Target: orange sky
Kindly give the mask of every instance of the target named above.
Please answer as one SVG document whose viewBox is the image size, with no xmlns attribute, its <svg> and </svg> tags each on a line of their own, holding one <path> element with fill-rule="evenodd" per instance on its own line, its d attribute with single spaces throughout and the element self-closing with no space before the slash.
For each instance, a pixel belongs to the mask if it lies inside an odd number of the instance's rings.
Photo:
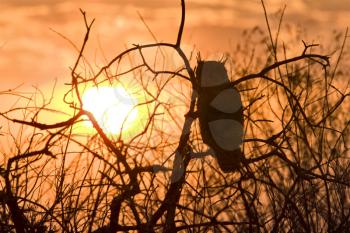
<svg viewBox="0 0 350 233">
<path fill-rule="evenodd" d="M 96 18 L 96 22 L 93 28 L 89 45 L 87 49 L 93 64 L 101 65 L 103 56 L 110 58 L 122 51 L 123 47 L 136 43 L 140 44 L 150 42 L 152 38 L 138 16 L 138 12 L 142 15 L 159 41 L 174 42 L 180 17 L 179 0 L 102 0 L 88 1 L 78 0 L 74 1 L 60 0 L 1 0 L 0 7 L 0 69 L 1 89 L 11 88 L 23 82 L 29 85 L 38 85 L 50 83 L 56 78 L 60 81 L 65 82 L 69 81 L 69 66 L 72 66 L 76 53 L 73 47 L 66 41 L 49 29 L 52 28 L 70 39 L 77 45 L 81 44 L 84 33 L 83 23 L 79 8 L 85 9 L 89 18 Z M 242 31 L 260 25 L 265 29 L 262 7 L 259 0 L 188 0 L 186 24 L 183 45 L 189 49 L 195 45 L 198 50 L 207 55 L 229 52 L 238 39 Z M 348 0 L 265 0 L 267 8 L 272 15 L 286 3 L 285 23 L 297 25 L 301 25 L 307 32 L 306 38 L 320 43 L 332 34 L 333 29 L 344 31 L 350 24 L 350 5 Z"/>
</svg>

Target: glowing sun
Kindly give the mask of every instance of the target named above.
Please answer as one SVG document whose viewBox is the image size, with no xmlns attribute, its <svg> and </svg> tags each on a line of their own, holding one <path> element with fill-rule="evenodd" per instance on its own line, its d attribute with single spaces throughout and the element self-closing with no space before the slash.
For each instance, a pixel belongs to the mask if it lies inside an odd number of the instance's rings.
<svg viewBox="0 0 350 233">
<path fill-rule="evenodd" d="M 83 104 L 83 108 L 93 114 L 102 129 L 107 133 L 118 134 L 126 130 L 130 127 L 137 117 L 138 113 L 137 109 L 134 107 L 137 103 L 136 99 L 131 96 L 124 88 L 120 87 L 93 87 L 85 91 L 82 97 Z M 91 122 L 86 123 L 92 128 Z"/>
</svg>

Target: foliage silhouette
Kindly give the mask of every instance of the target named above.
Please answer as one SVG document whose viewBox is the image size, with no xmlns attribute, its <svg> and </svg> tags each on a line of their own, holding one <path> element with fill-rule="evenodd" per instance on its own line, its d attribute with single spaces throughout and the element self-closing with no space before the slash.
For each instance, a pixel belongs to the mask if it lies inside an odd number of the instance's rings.
<svg viewBox="0 0 350 233">
<path fill-rule="evenodd" d="M 185 1 L 181 0 L 182 15 L 179 29 L 175 43 L 157 43 L 133 46 L 116 56 L 96 72 L 84 72 L 89 64 L 84 54 L 94 20 L 90 21 L 82 10 L 86 33 L 76 61 L 71 70 L 70 90 L 66 93 L 64 101 L 75 113 L 65 121 L 52 124 L 38 120 L 41 113 L 49 111 L 59 114 L 58 110 L 48 108 L 52 98 L 46 99 L 39 108 L 32 99 L 14 90 L 0 94 L 18 95 L 22 99 L 28 99 L 29 104 L 12 108 L 0 114 L 9 124 L 20 125 L 19 134 L 2 131 L 3 136 L 14 140 L 9 153 L 3 153 L 0 170 L 1 179 L 0 202 L 0 232 L 109 232 L 126 231 L 149 232 L 222 232 L 343 232 L 350 227 L 349 196 L 349 120 L 346 109 L 350 93 L 347 89 L 337 87 L 339 62 L 345 46 L 347 32 L 335 67 L 331 70 L 329 57 L 311 51 L 315 45 L 305 43 L 301 55 L 290 58 L 286 57 L 286 47 L 278 44 L 279 31 L 273 38 L 263 1 L 268 29 L 266 59 L 263 64 L 253 65 L 253 59 L 246 65 L 236 64 L 235 76 L 240 77 L 224 84 L 223 88 L 233 87 L 240 91 L 242 97 L 244 120 L 243 160 L 240 168 L 235 173 L 223 173 L 211 157 L 211 152 L 203 142 L 200 134 L 197 110 L 198 92 L 198 78 L 189 58 L 180 47 L 185 23 Z M 132 92 L 142 93 L 143 97 L 136 107 L 143 110 L 145 114 L 139 128 L 131 136 L 106 134 L 92 113 L 85 110 L 82 100 L 83 89 L 93 86 L 124 84 L 141 87 Z M 183 64 L 180 68 L 167 70 L 158 62 L 163 49 L 175 50 Z M 92 135 L 81 135 L 74 130 L 85 120 L 91 121 L 96 133 Z M 157 51 L 153 64 L 146 53 L 150 48 Z M 19 119 L 12 115 L 21 111 L 23 118 Z M 122 64 L 130 58 L 127 68 L 122 68 Z M 228 65 L 234 59 L 238 64 L 240 59 L 228 58 Z"/>
</svg>

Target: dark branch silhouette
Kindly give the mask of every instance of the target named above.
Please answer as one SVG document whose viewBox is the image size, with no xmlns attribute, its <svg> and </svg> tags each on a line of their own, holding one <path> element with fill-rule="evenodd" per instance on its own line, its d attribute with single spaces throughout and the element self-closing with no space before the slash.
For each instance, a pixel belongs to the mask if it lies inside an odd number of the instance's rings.
<svg viewBox="0 0 350 233">
<path fill-rule="evenodd" d="M 1 92 L 1 96 L 15 96 L 29 103 L 13 107 L 0 115 L 7 124 L 2 126 L 0 136 L 8 141 L 8 150 L 2 152 L 3 157 L 0 163 L 0 232 L 86 232 L 105 233 L 134 231 L 140 232 L 345 232 L 350 226 L 350 210 L 348 200 L 350 170 L 348 141 L 350 140 L 348 110 L 350 91 L 338 85 L 346 75 L 340 61 L 345 52 L 346 32 L 334 68 L 329 55 L 314 52 L 319 46 L 302 41 L 304 47 L 299 56 L 286 57 L 286 47 L 278 44 L 284 10 L 281 14 L 276 36 L 273 36 L 263 1 L 267 31 L 264 44 L 253 44 L 248 37 L 243 53 L 232 53 L 225 62 L 198 58 L 196 67 L 192 66 L 192 56 L 185 53 L 182 48 L 186 11 L 185 1 L 181 0 L 181 17 L 175 43 L 158 42 L 133 46 L 121 52 L 95 70 L 86 60 L 86 51 L 94 20 L 89 20 L 85 11 L 81 10 L 84 22 L 85 36 L 78 50 L 77 57 L 71 69 L 69 88 L 62 101 L 74 113 L 68 114 L 61 109 L 48 108 L 52 98 L 46 99 L 40 107 L 32 97 L 18 91 L 19 87 Z M 121 131 L 117 136 L 109 134 L 97 116 L 85 109 L 83 98 L 84 90 L 90 87 L 115 86 L 126 86 L 131 92 L 140 96 L 134 108 L 141 114 L 134 129 Z M 165 48 L 175 51 L 182 65 L 173 69 L 165 66 L 164 58 L 146 56 L 146 50 L 158 51 Z M 249 48 L 268 44 L 262 58 L 251 57 L 247 64 L 244 60 L 249 54 Z M 50 124 L 42 117 L 47 111 L 65 115 L 65 120 Z M 77 131 L 86 120 L 91 123 L 94 133 L 85 134 Z"/>
</svg>

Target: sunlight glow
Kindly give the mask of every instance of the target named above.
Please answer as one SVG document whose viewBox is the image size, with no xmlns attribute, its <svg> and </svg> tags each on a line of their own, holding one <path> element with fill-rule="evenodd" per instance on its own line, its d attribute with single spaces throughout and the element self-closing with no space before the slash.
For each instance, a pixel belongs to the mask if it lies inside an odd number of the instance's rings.
<svg viewBox="0 0 350 233">
<path fill-rule="evenodd" d="M 133 123 L 136 119 L 138 114 L 138 110 L 134 107 L 137 103 L 136 99 L 131 96 L 127 92 L 124 88 L 120 87 L 93 87 L 85 91 L 82 98 L 83 104 L 83 108 L 88 111 L 92 113 L 98 122 L 101 128 L 107 133 L 115 134 L 119 134 L 123 131 L 127 130 Z M 92 127 L 91 122 L 86 122 L 88 126 Z"/>
</svg>

